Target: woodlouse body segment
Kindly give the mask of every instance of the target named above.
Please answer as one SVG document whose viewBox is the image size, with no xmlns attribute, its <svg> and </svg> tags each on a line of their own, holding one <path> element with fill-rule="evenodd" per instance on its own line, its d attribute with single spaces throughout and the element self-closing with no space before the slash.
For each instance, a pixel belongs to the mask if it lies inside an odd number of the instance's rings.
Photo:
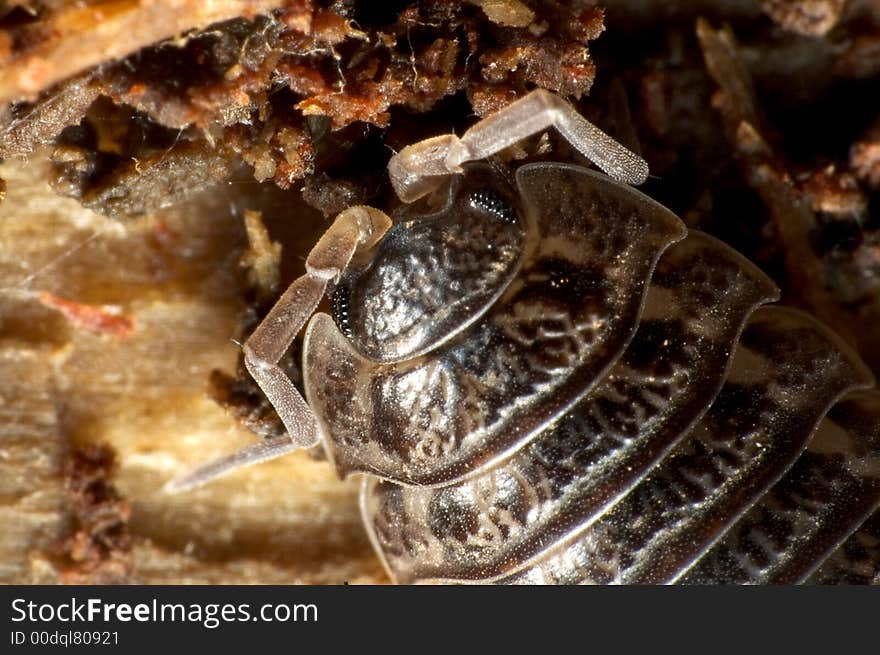
<svg viewBox="0 0 880 655">
<path fill-rule="evenodd" d="M 849 535 L 868 519 L 880 501 L 880 395 L 875 391 L 853 393 L 833 407 L 820 424 L 808 447 L 789 470 L 707 554 L 681 580 L 687 584 L 706 584 L 751 582 L 792 584 L 806 581 L 816 568 Z"/>
<path fill-rule="evenodd" d="M 840 352 L 836 336 L 804 313 L 775 307 L 758 310 L 746 326 L 727 379 L 705 416 L 693 428 L 690 435 L 635 489 L 554 557 L 539 574 L 554 582 L 633 583 L 667 583 L 677 581 L 731 525 L 761 497 L 797 459 L 825 412 L 844 392 L 870 384 L 871 377 L 847 349 Z M 780 352 L 790 356 L 781 362 Z M 823 369 L 824 377 L 814 375 Z"/>
<path fill-rule="evenodd" d="M 417 358 L 384 365 L 359 354 L 329 318 L 315 317 L 307 330 L 304 367 L 306 391 L 340 475 L 363 471 L 406 484 L 431 485 L 450 483 L 519 448 L 587 391 L 617 358 L 635 330 L 650 275 L 661 252 L 686 233 L 678 217 L 637 192 L 582 168 L 542 164 L 521 167 L 516 174 L 528 226 L 523 264 L 496 304 L 481 318 L 454 339 Z"/>
<path fill-rule="evenodd" d="M 244 346 L 246 364 L 291 433 L 257 444 L 186 477 L 176 488 L 202 483 L 220 473 L 321 441 L 339 475 L 364 474 L 361 503 L 368 532 L 391 577 L 398 582 L 522 583 L 722 583 L 880 581 L 880 393 L 869 370 L 838 336 L 802 311 L 765 305 L 778 299 L 778 289 L 760 270 L 725 244 L 685 226 L 671 211 L 623 183 L 644 180 L 647 164 L 586 122 L 562 101 L 540 90 L 474 126 L 460 139 L 451 134 L 411 145 L 391 159 L 391 181 L 404 204 L 390 219 L 379 210 L 358 206 L 343 211 L 309 256 L 306 274 L 295 281 Z M 617 179 L 577 166 L 553 162 L 522 164 L 511 178 L 499 164 L 470 163 L 551 125 Z M 333 316 L 317 312 L 306 327 L 303 363 L 306 402 L 276 363 L 328 290 L 332 294 Z"/>
<path fill-rule="evenodd" d="M 456 485 L 435 489 L 404 487 L 371 479 L 365 484 L 363 504 L 373 533 L 396 575 L 406 581 L 421 578 L 498 577 L 522 565 L 558 540 L 583 527 L 633 487 L 668 452 L 715 397 L 723 381 L 732 346 L 749 314 L 758 304 L 776 298 L 775 287 L 763 274 L 727 247 L 706 235 L 695 233 L 670 248 L 658 262 L 639 328 L 623 355 L 596 388 L 508 462 Z M 720 300 L 711 314 L 704 311 L 712 300 Z"/>
</svg>

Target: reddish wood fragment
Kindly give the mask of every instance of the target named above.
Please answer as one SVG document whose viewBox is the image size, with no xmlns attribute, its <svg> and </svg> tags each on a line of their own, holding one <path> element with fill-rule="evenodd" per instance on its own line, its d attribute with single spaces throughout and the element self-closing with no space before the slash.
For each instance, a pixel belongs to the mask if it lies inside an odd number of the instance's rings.
<svg viewBox="0 0 880 655">
<path fill-rule="evenodd" d="M 134 329 L 134 321 L 130 316 L 117 312 L 106 306 L 84 304 L 69 300 L 51 293 L 44 291 L 39 294 L 40 301 L 45 305 L 59 310 L 75 327 L 85 329 L 97 333 L 108 334 L 117 338 L 124 338 L 130 336 Z"/>
</svg>

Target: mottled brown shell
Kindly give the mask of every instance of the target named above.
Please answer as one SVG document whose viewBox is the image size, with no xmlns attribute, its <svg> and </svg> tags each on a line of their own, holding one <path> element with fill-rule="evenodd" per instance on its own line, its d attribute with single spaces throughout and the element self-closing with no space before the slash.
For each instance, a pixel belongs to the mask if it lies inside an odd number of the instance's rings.
<svg viewBox="0 0 880 655">
<path fill-rule="evenodd" d="M 858 532 L 880 505 L 880 392 L 854 392 L 874 384 L 870 372 L 839 338 L 818 322 L 797 310 L 759 306 L 777 298 L 776 288 L 756 267 L 718 240 L 686 229 L 674 214 L 635 190 L 582 167 L 532 163 L 517 170 L 515 192 L 483 166 L 455 181 L 443 209 L 420 217 L 409 211 L 376 260 L 359 267 L 343 284 L 346 320 L 316 314 L 306 331 L 306 394 L 319 419 L 327 452 L 340 474 L 366 473 L 361 504 L 369 532 L 392 577 L 399 582 L 434 581 L 534 583 L 649 583 L 794 582 L 845 577 L 846 539 L 872 539 Z"/>
</svg>

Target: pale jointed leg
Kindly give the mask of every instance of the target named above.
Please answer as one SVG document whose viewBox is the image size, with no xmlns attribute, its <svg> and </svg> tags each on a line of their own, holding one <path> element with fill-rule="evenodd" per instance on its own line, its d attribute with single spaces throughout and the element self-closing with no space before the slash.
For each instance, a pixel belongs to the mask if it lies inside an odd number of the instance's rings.
<svg viewBox="0 0 880 655">
<path fill-rule="evenodd" d="M 553 127 L 575 148 L 613 178 L 626 183 L 636 185 L 644 182 L 648 175 L 648 166 L 644 159 L 629 150 L 581 116 L 570 104 L 547 90 L 536 90 L 477 123 L 460 138 L 453 135 L 443 135 L 419 142 L 405 148 L 395 155 L 389 163 L 389 173 L 394 189 L 403 201 L 411 202 L 427 194 L 439 185 L 446 176 L 461 172 L 461 164 L 490 156 L 532 135 Z"/>
<path fill-rule="evenodd" d="M 205 483 L 238 468 L 278 457 L 297 449 L 315 446 L 320 438 L 315 416 L 297 389 L 278 364 L 299 332 L 314 312 L 331 281 L 336 282 L 356 252 L 369 250 L 381 239 L 392 223 L 382 211 L 358 205 L 342 212 L 313 248 L 306 261 L 306 273 L 292 283 L 243 345 L 245 366 L 271 403 L 285 426 L 288 435 L 255 443 L 173 480 L 166 485 L 167 491 L 182 491 Z"/>
</svg>

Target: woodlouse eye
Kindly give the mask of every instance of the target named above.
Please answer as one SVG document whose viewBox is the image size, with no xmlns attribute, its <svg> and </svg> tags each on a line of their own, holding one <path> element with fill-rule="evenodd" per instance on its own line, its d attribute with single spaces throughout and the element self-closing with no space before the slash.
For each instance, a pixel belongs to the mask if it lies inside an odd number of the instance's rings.
<svg viewBox="0 0 880 655">
<path fill-rule="evenodd" d="M 331 297 L 331 305 L 333 318 L 338 328 L 347 338 L 351 338 L 353 335 L 351 323 L 351 293 L 349 287 L 344 284 L 340 284 L 335 289 Z"/>
<path fill-rule="evenodd" d="M 515 210 L 496 192 L 490 189 L 482 189 L 471 194 L 469 200 L 470 206 L 479 211 L 485 212 L 497 218 L 509 223 L 513 223 L 518 219 Z"/>
</svg>

